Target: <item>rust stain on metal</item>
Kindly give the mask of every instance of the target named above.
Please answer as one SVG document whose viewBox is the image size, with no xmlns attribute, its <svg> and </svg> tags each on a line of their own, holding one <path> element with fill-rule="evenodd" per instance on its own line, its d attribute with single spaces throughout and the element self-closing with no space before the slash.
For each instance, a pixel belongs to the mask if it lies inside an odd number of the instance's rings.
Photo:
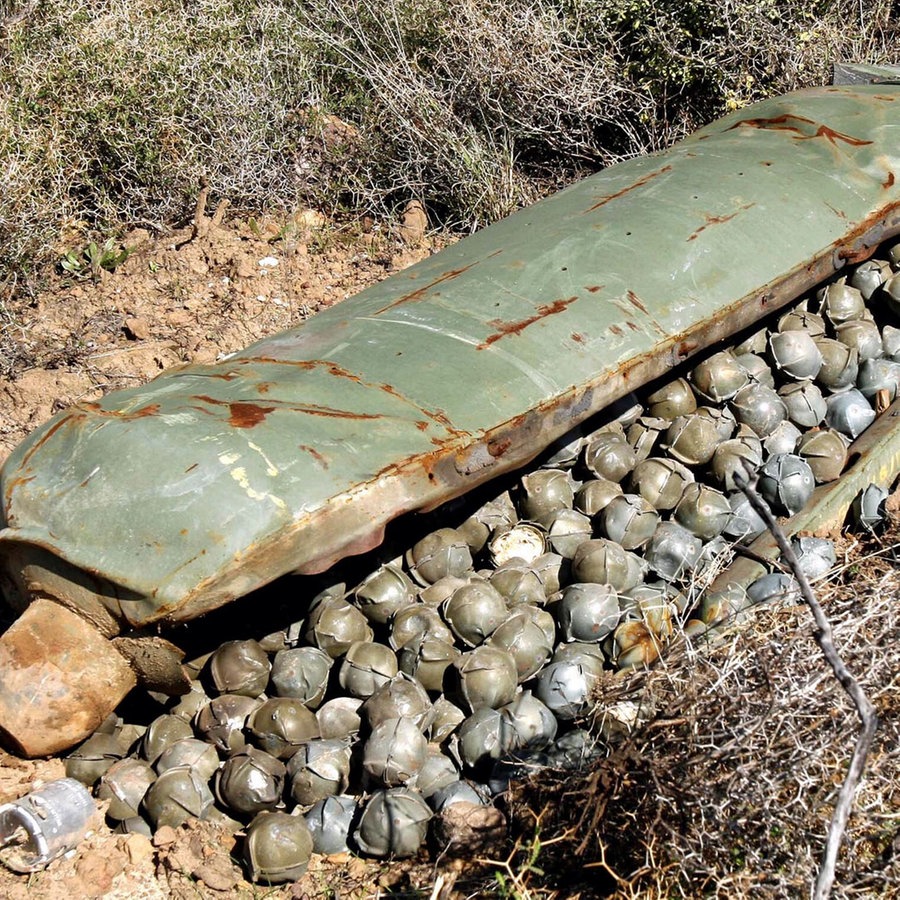
<svg viewBox="0 0 900 900">
<path fill-rule="evenodd" d="M 647 308 L 633 290 L 627 290 L 626 295 L 628 301 L 643 313 L 648 316 L 651 316 Z"/>
<path fill-rule="evenodd" d="M 300 444 L 299 449 L 309 453 L 323 469 L 329 469 L 329 463 L 322 453 L 312 446 L 305 444 Z"/>
<path fill-rule="evenodd" d="M 318 368 L 326 368 L 329 373 L 334 376 L 347 379 L 356 383 L 361 383 L 361 377 L 342 366 L 330 360 L 322 359 L 314 360 L 303 360 L 295 362 L 294 364 L 306 370 L 312 370 Z"/>
<path fill-rule="evenodd" d="M 411 405 L 434 422 L 440 425 L 453 435 L 459 437 L 467 436 L 467 432 L 460 431 L 454 427 L 446 415 L 442 412 L 435 412 L 419 405 L 388 383 L 381 383 L 371 384 L 367 382 L 360 382 L 368 386 L 375 387 L 403 402 Z M 422 430 L 427 430 L 428 422 L 417 422 L 416 426 Z"/>
<path fill-rule="evenodd" d="M 885 222 L 894 217 L 900 212 L 900 200 L 880 209 L 860 221 L 857 226 L 836 241 L 832 245 L 837 251 L 838 258 L 853 264 L 864 261 L 874 253 L 877 245 L 884 237 L 883 230 Z"/>
<path fill-rule="evenodd" d="M 673 167 L 667 164 L 660 169 L 647 174 L 630 185 L 614 193 L 603 198 L 591 206 L 585 211 L 586 213 L 595 211 L 610 202 L 620 198 L 637 189 L 644 186 L 654 179 L 670 171 Z"/>
<path fill-rule="evenodd" d="M 281 359 L 273 357 L 259 356 L 241 358 L 238 362 L 243 365 L 248 365 L 252 363 L 259 363 L 275 365 L 282 365 L 309 370 L 321 365 L 328 365 L 327 361 L 316 360 L 312 361 L 306 360 L 299 360 Z"/>
<path fill-rule="evenodd" d="M 329 363 L 321 360 L 322 364 L 327 364 L 329 373 L 334 376 L 348 379 L 356 383 L 360 383 L 362 378 L 341 366 L 335 363 Z"/>
<path fill-rule="evenodd" d="M 20 487 L 34 480 L 38 476 L 32 475 L 22 475 L 11 479 L 5 491 L 6 511 L 7 522 L 12 523 L 15 519 L 15 515 L 12 509 L 12 497 L 14 492 Z"/>
<path fill-rule="evenodd" d="M 498 440 L 489 442 L 487 445 L 488 452 L 492 458 L 497 458 L 503 456 L 512 444 L 512 440 L 509 438 L 505 438 Z"/>
<path fill-rule="evenodd" d="M 361 420 L 373 420 L 383 417 L 378 414 L 359 413 L 313 404 L 278 404 L 277 406 L 265 407 L 246 401 L 231 401 L 221 400 L 204 395 L 196 395 L 196 399 L 208 404 L 219 406 L 228 406 L 230 415 L 229 422 L 233 427 L 242 428 L 250 428 L 262 422 L 268 414 L 277 410 L 283 410 L 303 413 L 316 416 Z"/>
<path fill-rule="evenodd" d="M 329 360 L 318 359 L 314 360 L 298 360 L 280 359 L 272 357 L 248 357 L 240 360 L 241 364 L 260 363 L 274 365 L 284 365 L 308 371 L 318 368 L 326 368 L 331 375 L 347 379 L 358 383 L 362 382 L 360 377 L 340 365 Z M 262 382 L 257 389 L 262 393 L 268 392 L 270 386 L 270 382 Z"/>
<path fill-rule="evenodd" d="M 204 373 L 203 377 L 206 377 L 229 382 L 242 376 L 234 372 L 227 372 L 225 373 Z"/>
<path fill-rule="evenodd" d="M 721 215 L 715 215 L 705 214 L 705 223 L 697 228 L 686 240 L 691 241 L 695 240 L 698 236 L 708 228 L 714 225 L 723 224 L 735 218 L 741 212 L 749 209 L 757 204 L 751 202 L 743 205 L 733 212 L 729 214 Z"/>
<path fill-rule="evenodd" d="M 646 306 L 640 299 L 634 291 L 628 290 L 625 295 L 627 300 L 650 320 L 657 332 L 666 337 L 670 336 L 668 331 L 659 323 Z"/>
<path fill-rule="evenodd" d="M 521 320 L 510 322 L 496 319 L 487 323 L 498 330 L 490 335 L 475 348 L 481 350 L 507 336 L 520 334 L 527 327 L 549 316 L 563 312 L 569 305 L 577 300 L 577 295 L 566 299 L 558 299 L 550 303 L 539 306 L 535 314 Z"/>
<path fill-rule="evenodd" d="M 260 382 L 256 387 L 257 392 L 261 394 L 267 394 L 271 387 L 271 382 Z"/>
<path fill-rule="evenodd" d="M 624 333 L 621 327 L 615 324 L 614 324 L 609 327 L 609 331 L 617 336 L 622 336 Z"/>
<path fill-rule="evenodd" d="M 586 290 L 590 293 L 596 293 L 602 290 L 606 286 L 601 284 L 601 285 L 586 286 Z"/>
<path fill-rule="evenodd" d="M 256 362 L 291 365 L 307 371 L 323 367 L 333 376 L 346 379 L 362 386 L 378 389 L 413 407 L 457 436 L 468 435 L 454 428 L 445 415 L 433 412 L 420 406 L 388 383 L 368 382 L 357 374 L 332 361 L 323 359 L 311 360 L 283 360 L 267 357 L 252 357 L 241 362 Z M 261 393 L 267 393 L 271 383 L 264 382 L 256 389 Z M 415 423 L 423 430 L 428 424 Z M 303 411 L 309 411 L 315 414 L 312 409 L 303 406 Z M 360 416 L 360 418 L 375 418 L 375 416 Z M 492 257 L 503 251 L 494 251 Z M 325 410 L 324 406 L 314 408 Z M 347 418 L 352 414 L 346 414 Z"/>
<path fill-rule="evenodd" d="M 85 418 L 83 413 L 74 412 L 64 416 L 51 426 L 47 430 L 29 449 L 23 458 L 21 464 L 22 468 L 27 467 L 30 460 L 35 453 L 51 439 L 56 432 L 76 419 Z"/>
<path fill-rule="evenodd" d="M 468 265 L 455 269 L 450 270 L 441 275 L 422 287 L 403 295 L 396 300 L 376 311 L 373 315 L 379 315 L 396 307 L 408 303 L 423 299 L 431 289 L 439 285 L 452 280 L 458 277 L 475 266 L 475 262 Z M 496 251 L 490 255 L 493 256 L 498 252 Z"/>
<path fill-rule="evenodd" d="M 571 337 L 572 340 L 580 344 L 585 343 L 587 337 L 583 334 L 578 332 L 572 332 Z"/>
<path fill-rule="evenodd" d="M 92 402 L 88 402 L 81 405 L 83 409 L 102 417 L 126 420 L 138 419 L 159 414 L 160 406 L 158 403 L 150 404 L 132 412 L 104 409 L 98 403 Z"/>
<path fill-rule="evenodd" d="M 758 118 L 742 120 L 729 128 L 731 130 L 741 127 L 746 127 L 787 132 L 791 133 L 794 140 L 810 140 L 816 138 L 824 138 L 835 147 L 838 141 L 857 147 L 870 145 L 873 141 L 860 139 L 838 131 L 807 117 L 790 114 L 785 114 L 780 116 L 768 118 Z M 807 133 L 802 126 L 806 125 L 817 129 L 811 134 Z"/>
<path fill-rule="evenodd" d="M 32 481 L 38 476 L 35 475 L 25 475 L 11 479 L 10 485 L 7 491 L 7 497 L 15 489 Z"/>
<path fill-rule="evenodd" d="M 469 437 L 469 432 L 460 429 L 454 426 L 446 414 L 440 410 L 435 411 L 422 407 L 416 407 L 420 410 L 433 421 L 442 426 L 452 437 L 457 438 L 465 439 Z"/>
<path fill-rule="evenodd" d="M 256 404 L 245 402 L 236 402 L 229 404 L 230 417 L 229 418 L 229 424 L 237 428 L 252 428 L 264 421 L 267 415 L 273 411 L 275 407 L 264 407 Z"/>
<path fill-rule="evenodd" d="M 895 177 L 894 173 L 889 171 L 886 179 L 882 184 L 882 188 L 887 189 L 891 187 L 895 184 Z"/>
</svg>

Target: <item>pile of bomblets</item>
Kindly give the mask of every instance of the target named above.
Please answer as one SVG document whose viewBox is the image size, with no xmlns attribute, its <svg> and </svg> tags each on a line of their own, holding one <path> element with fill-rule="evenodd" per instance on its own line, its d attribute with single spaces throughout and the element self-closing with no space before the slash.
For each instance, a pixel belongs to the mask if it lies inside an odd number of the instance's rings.
<svg viewBox="0 0 900 900">
<path fill-rule="evenodd" d="M 251 878 L 272 883 L 297 879 L 313 853 L 357 852 L 381 857 L 414 855 L 426 838 L 430 820 L 452 804 L 486 804 L 517 775 L 536 766 L 576 766 L 602 751 L 603 731 L 578 726 L 603 699 L 596 687 L 611 671 L 653 663 L 677 629 L 694 635 L 732 620 L 746 608 L 792 589 L 785 574 L 768 574 L 746 589 L 704 590 L 740 546 L 760 535 L 765 527 L 737 485 L 747 463 L 758 472 L 758 489 L 778 516 L 793 516 L 809 502 L 815 486 L 840 478 L 850 444 L 897 395 L 900 366 L 900 279 L 900 246 L 814 292 L 769 326 L 707 356 L 687 373 L 628 401 L 548 450 L 539 465 L 454 527 L 440 527 L 413 543 L 402 557 L 381 566 L 349 590 L 340 584 L 313 598 L 304 619 L 266 638 L 229 641 L 212 653 L 192 690 L 146 727 L 114 721 L 68 756 L 67 771 L 110 801 L 108 815 L 121 830 L 146 832 L 195 817 L 219 819 L 246 830 L 244 853 Z M 801 564 L 812 579 L 826 574 L 836 561 L 830 541 L 794 538 Z M 856 518 L 870 527 L 877 523 L 885 493 L 872 488 L 857 499 Z"/>
</svg>

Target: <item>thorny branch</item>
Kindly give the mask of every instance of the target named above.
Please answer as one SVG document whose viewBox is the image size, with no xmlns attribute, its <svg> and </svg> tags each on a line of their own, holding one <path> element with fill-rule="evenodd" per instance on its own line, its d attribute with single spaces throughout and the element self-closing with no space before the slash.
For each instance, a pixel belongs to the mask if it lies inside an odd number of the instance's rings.
<svg viewBox="0 0 900 900">
<path fill-rule="evenodd" d="M 856 743 L 847 773 L 839 793 L 830 825 L 824 854 L 812 895 L 813 900 L 826 900 L 830 896 L 835 876 L 835 868 L 839 847 L 842 842 L 857 786 L 863 772 L 878 724 L 875 710 L 859 683 L 848 670 L 834 645 L 832 626 L 801 567 L 786 535 L 767 504 L 755 489 L 757 478 L 752 469 L 745 463 L 747 477 L 736 474 L 735 480 L 776 540 L 783 559 L 796 579 L 803 599 L 812 612 L 816 627 L 814 636 L 838 681 L 854 703 L 863 726 Z"/>
</svg>

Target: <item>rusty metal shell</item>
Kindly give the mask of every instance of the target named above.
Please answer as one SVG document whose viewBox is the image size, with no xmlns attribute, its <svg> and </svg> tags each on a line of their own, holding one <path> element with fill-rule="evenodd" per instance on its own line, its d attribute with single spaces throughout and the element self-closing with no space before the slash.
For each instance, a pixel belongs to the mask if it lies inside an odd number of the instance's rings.
<svg viewBox="0 0 900 900">
<path fill-rule="evenodd" d="M 51 419 L 13 452 L 2 470 L 2 563 L 11 596 L 20 608 L 38 593 L 76 610 L 104 637 L 126 628 L 190 620 L 289 572 L 322 572 L 338 559 L 377 546 L 387 523 L 404 512 L 431 508 L 531 460 L 585 419 L 697 353 L 751 326 L 900 231 L 900 166 L 895 137 L 900 111 L 890 84 L 833 86 L 777 98 L 733 112 L 659 155 L 619 164 L 497 224 L 289 330 L 254 344 L 221 363 L 172 369 L 150 383 L 76 405 Z M 817 368 L 817 349 L 801 361 L 803 373 Z M 891 278 L 881 293 L 896 307 Z M 9 693 L 7 677 L 0 671 L 0 695 Z M 795 365 L 779 346 L 782 368 Z"/>
<path fill-rule="evenodd" d="M 338 558 L 378 543 L 384 523 L 404 511 L 434 505 L 528 461 L 572 426 L 685 357 L 755 323 L 761 312 L 775 309 L 899 230 L 900 185 L 894 184 L 895 111 L 885 86 L 841 85 L 780 97 L 740 110 L 695 133 L 663 155 L 625 162 L 545 200 L 282 334 L 261 341 L 221 363 L 169 371 L 149 384 L 78 405 L 56 416 L 13 452 L 2 474 L 5 564 L 24 593 L 23 570 L 55 573 L 52 589 L 68 594 L 92 572 L 84 601 L 129 624 L 190 619 L 288 571 L 322 571 Z M 803 229 L 797 229 L 797 182 L 804 183 Z"/>
</svg>

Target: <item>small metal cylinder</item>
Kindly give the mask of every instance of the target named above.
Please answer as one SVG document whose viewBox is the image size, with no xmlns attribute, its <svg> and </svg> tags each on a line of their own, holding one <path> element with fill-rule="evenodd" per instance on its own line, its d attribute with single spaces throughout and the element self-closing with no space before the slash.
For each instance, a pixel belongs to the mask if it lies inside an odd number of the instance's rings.
<svg viewBox="0 0 900 900">
<path fill-rule="evenodd" d="M 49 783 L 19 799 L 0 806 L 0 861 L 15 872 L 28 873 L 41 870 L 52 861 L 77 846 L 87 831 L 97 808 L 88 790 L 76 779 L 64 778 Z"/>
</svg>

